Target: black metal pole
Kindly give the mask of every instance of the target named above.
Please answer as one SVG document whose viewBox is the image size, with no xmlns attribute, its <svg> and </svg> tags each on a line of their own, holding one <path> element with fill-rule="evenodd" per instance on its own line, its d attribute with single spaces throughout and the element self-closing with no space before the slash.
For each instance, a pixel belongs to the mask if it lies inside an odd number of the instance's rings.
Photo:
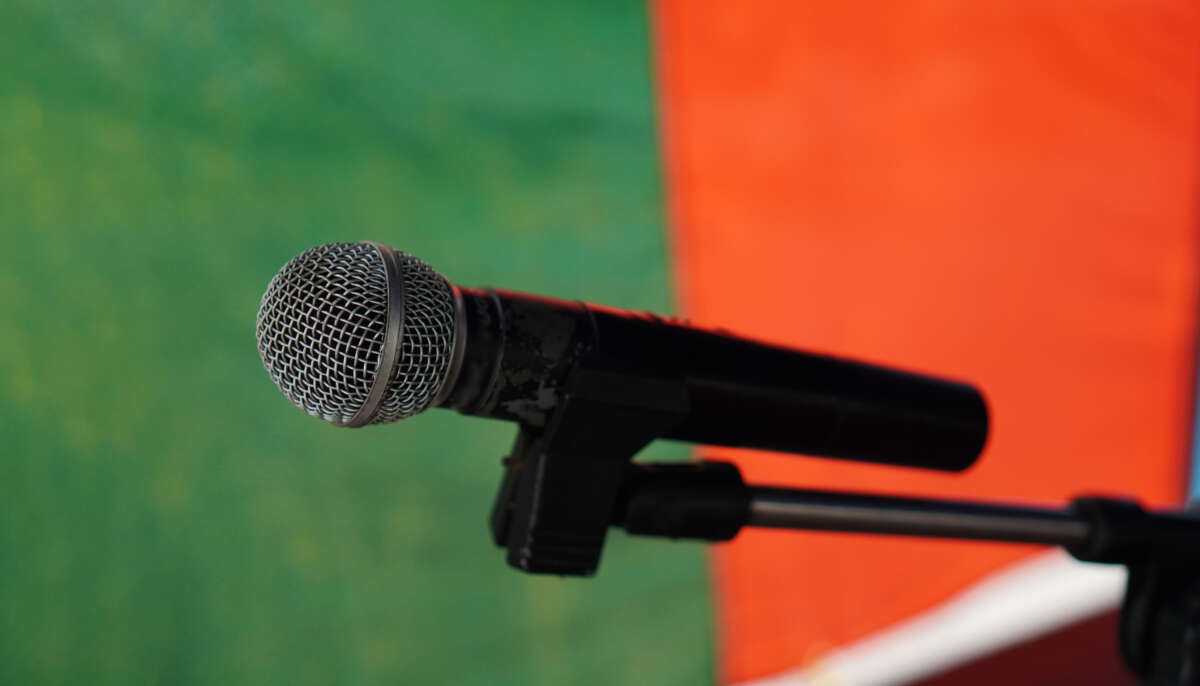
<svg viewBox="0 0 1200 686">
<path fill-rule="evenodd" d="M 1126 564 L 1149 559 L 1168 559 L 1200 569 L 1200 514 L 1185 511 L 1147 512 L 1136 503 L 1108 498 L 1076 498 L 1066 507 L 1052 508 L 745 485 L 735 465 L 719 462 L 630 465 L 612 523 L 636 534 L 719 541 L 731 539 L 744 526 L 981 540 L 1061 546 L 1083 561 Z"/>
<path fill-rule="evenodd" d="M 855 494 L 809 490 L 753 487 L 749 488 L 750 501 L 746 525 L 760 527 L 904 535 L 1072 546 L 1082 545 L 1089 537 L 1090 523 L 1081 516 L 1067 510 Z"/>
</svg>

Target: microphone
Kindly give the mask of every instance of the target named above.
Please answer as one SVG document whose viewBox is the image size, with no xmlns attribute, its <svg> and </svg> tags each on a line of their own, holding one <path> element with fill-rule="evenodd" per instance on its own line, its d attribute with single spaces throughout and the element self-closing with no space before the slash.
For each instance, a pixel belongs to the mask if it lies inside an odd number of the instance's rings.
<svg viewBox="0 0 1200 686">
<path fill-rule="evenodd" d="M 635 396 L 644 388 L 681 388 L 683 413 L 661 437 L 702 444 L 759 449 L 957 472 L 971 465 L 981 453 L 988 434 L 988 411 L 980 392 L 966 384 L 751 340 L 720 330 L 703 329 L 674 318 L 495 289 L 457 287 L 418 258 L 374 242 L 328 243 L 308 250 L 289 261 L 271 281 L 261 301 L 256 328 L 258 350 L 271 379 L 293 404 L 314 416 L 348 428 L 392 422 L 437 406 L 466 414 L 514 421 L 535 430 L 546 426 L 556 408 L 570 397 L 570 378 L 582 373 L 607 375 L 611 393 Z"/>
</svg>

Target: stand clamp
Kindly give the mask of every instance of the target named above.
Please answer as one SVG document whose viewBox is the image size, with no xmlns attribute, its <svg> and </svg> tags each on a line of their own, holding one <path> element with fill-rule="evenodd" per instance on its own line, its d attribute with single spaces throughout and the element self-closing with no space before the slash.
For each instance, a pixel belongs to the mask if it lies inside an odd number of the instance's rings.
<svg viewBox="0 0 1200 686">
<path fill-rule="evenodd" d="M 526 572 L 584 576 L 595 574 L 608 527 L 613 521 L 623 490 L 630 461 L 637 452 L 688 415 L 687 389 L 680 380 L 660 380 L 590 369 L 581 365 L 574 369 L 562 388 L 558 406 L 551 412 L 545 428 L 521 425 L 511 456 L 504 459 L 505 473 L 491 513 L 490 526 L 494 542 L 507 550 L 507 563 Z"/>
<path fill-rule="evenodd" d="M 1134 502 L 1099 498 L 1080 498 L 1073 501 L 1072 508 L 1089 522 L 1090 537 L 1084 545 L 1066 547 L 1071 554 L 1083 561 L 1124 564 L 1128 569 L 1127 587 L 1121 611 L 1119 643 L 1122 656 L 1127 666 L 1147 684 L 1153 686 L 1200 686 L 1200 525 L 1196 518 L 1185 513 L 1148 513 Z"/>
</svg>

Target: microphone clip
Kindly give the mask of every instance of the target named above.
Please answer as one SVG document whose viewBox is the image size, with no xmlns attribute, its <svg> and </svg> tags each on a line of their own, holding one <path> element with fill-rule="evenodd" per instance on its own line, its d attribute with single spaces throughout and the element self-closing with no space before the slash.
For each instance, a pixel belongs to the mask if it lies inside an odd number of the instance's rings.
<svg viewBox="0 0 1200 686">
<path fill-rule="evenodd" d="M 575 366 L 560 389 L 558 405 L 549 414 L 544 428 L 522 423 L 511 454 L 503 460 L 505 471 L 489 521 L 495 545 L 506 549 L 507 563 L 526 572 L 589 577 L 596 572 L 608 527 L 623 518 L 624 488 L 634 455 L 654 439 L 661 437 L 688 414 L 688 391 L 682 380 L 629 375 L 579 363 Z"/>
</svg>

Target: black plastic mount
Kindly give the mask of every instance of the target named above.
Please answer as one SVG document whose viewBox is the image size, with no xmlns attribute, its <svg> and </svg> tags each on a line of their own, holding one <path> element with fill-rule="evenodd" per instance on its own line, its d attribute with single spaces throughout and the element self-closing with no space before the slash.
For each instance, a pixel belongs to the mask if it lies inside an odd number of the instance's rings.
<svg viewBox="0 0 1200 686">
<path fill-rule="evenodd" d="M 688 411 L 686 386 L 679 382 L 618 374 L 579 366 L 568 377 L 562 396 L 543 429 L 522 424 L 511 455 L 504 459 L 505 471 L 489 522 L 495 544 L 507 550 L 507 563 L 529 573 L 587 576 L 596 572 L 608 527 L 619 526 L 634 534 L 709 541 L 732 540 L 747 520 L 751 496 L 736 465 L 713 462 L 632 464 L 632 456 L 676 424 Z"/>
<path fill-rule="evenodd" d="M 552 411 L 544 429 L 522 424 L 512 454 L 504 460 L 505 472 L 491 516 L 491 532 L 497 545 L 507 549 L 507 563 L 526 572 L 584 576 L 595 573 L 608 527 L 620 502 L 632 456 L 686 416 L 688 408 L 687 389 L 681 382 L 618 374 L 576 366 L 561 390 L 558 406 Z"/>
</svg>

